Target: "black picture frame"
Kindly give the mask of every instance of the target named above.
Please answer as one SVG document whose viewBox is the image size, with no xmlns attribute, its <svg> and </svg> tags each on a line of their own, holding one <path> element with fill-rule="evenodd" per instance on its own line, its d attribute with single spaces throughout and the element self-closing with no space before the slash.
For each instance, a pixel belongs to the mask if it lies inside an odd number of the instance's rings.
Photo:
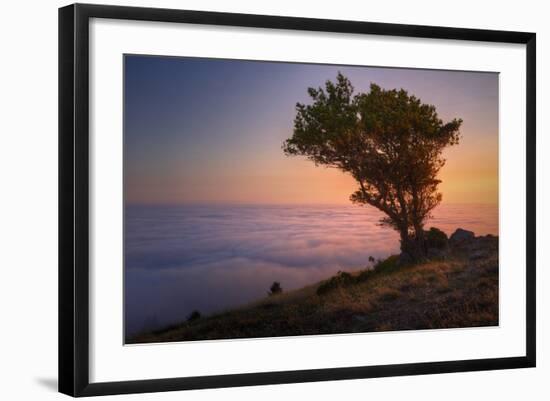
<svg viewBox="0 0 550 401">
<path fill-rule="evenodd" d="M 80 4 L 74 4 L 59 9 L 59 391 L 72 396 L 88 396 L 273 384 L 351 379 L 534 367 L 536 363 L 536 333 L 535 294 L 536 266 L 535 256 L 536 232 L 535 175 L 536 111 L 536 34 L 534 33 L 393 24 L 195 11 Z M 112 382 L 90 383 L 89 378 L 89 178 L 89 99 L 88 63 L 89 59 L 89 22 L 91 18 L 152 21 L 260 28 L 266 28 L 409 37 L 525 44 L 526 48 L 526 203 L 526 318 L 526 355 L 515 357 L 388 365 L 205 376 Z"/>
</svg>

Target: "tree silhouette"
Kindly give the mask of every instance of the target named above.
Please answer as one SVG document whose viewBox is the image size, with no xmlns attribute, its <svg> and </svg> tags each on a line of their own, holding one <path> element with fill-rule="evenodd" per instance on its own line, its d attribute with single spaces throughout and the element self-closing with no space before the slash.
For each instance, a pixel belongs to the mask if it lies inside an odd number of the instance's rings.
<svg viewBox="0 0 550 401">
<path fill-rule="evenodd" d="M 283 150 L 288 155 L 303 155 L 317 164 L 336 168 L 352 175 L 359 185 L 358 190 L 349 197 L 352 202 L 362 205 L 370 205 L 380 210 L 386 215 L 380 222 L 399 231 L 401 242 L 401 251 L 413 261 L 423 260 L 427 252 L 424 230 L 424 224 L 430 213 L 442 201 L 442 194 L 437 191 L 440 180 L 436 177 L 445 162 L 441 152 L 447 147 L 458 144 L 462 120 L 458 118 L 444 124 L 439 118 L 433 105 L 423 104 L 421 100 L 403 90 L 385 90 L 375 84 L 371 84 L 369 93 L 354 93 L 354 88 L 347 78 L 338 73 L 336 82 L 327 81 L 324 88 L 309 88 L 308 93 L 314 102 L 309 105 L 297 103 L 293 135 L 283 143 Z"/>
</svg>

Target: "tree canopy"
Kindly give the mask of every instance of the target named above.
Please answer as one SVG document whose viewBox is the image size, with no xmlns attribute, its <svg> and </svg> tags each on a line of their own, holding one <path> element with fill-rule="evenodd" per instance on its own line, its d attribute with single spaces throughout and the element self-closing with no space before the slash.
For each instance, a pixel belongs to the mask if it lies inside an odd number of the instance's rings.
<svg viewBox="0 0 550 401">
<path fill-rule="evenodd" d="M 454 119 L 445 123 L 439 118 L 435 106 L 426 104 L 403 89 L 386 90 L 375 84 L 371 84 L 369 93 L 355 93 L 350 81 L 339 72 L 336 82 L 327 81 L 324 88 L 309 88 L 308 93 L 313 102 L 308 105 L 297 103 L 293 135 L 283 143 L 283 150 L 288 155 L 303 155 L 318 165 L 337 168 L 352 175 L 358 184 L 358 190 L 349 196 L 353 203 L 372 205 L 386 214 L 381 223 L 392 227 L 401 234 L 401 250 L 413 259 L 422 258 L 426 253 L 423 227 L 432 210 L 442 201 L 442 195 L 438 190 L 439 180 L 437 175 L 445 163 L 442 153 L 445 148 L 459 143 L 462 119 Z"/>
</svg>

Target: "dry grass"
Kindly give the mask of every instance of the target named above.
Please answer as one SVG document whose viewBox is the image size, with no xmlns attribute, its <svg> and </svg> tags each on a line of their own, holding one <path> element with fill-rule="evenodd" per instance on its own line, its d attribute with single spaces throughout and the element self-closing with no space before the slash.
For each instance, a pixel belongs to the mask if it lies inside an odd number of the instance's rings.
<svg viewBox="0 0 550 401">
<path fill-rule="evenodd" d="M 445 260 L 428 262 L 410 266 L 399 266 L 396 258 L 388 258 L 376 272 L 359 272 L 347 275 L 343 279 L 333 278 L 330 285 L 325 285 L 329 280 L 297 290 L 266 298 L 240 308 L 167 328 L 163 330 L 144 334 L 128 339 L 132 343 L 258 337 L 291 336 L 295 335 L 448 328 L 498 325 L 498 238 L 493 237 L 496 244 L 489 242 L 490 250 L 484 258 L 469 260 L 466 253 L 456 252 Z M 322 292 L 318 291 L 324 284 L 326 288 Z"/>
</svg>

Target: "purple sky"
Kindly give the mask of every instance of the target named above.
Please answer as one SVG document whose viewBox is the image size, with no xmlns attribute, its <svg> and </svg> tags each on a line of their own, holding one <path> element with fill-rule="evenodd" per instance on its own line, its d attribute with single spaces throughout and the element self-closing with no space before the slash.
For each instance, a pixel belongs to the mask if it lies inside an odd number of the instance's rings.
<svg viewBox="0 0 550 401">
<path fill-rule="evenodd" d="M 124 142 L 125 196 L 128 203 L 333 203 L 348 203 L 348 196 L 356 187 L 351 178 L 336 170 L 317 167 L 302 158 L 288 158 L 282 152 L 281 145 L 292 133 L 296 102 L 308 103 L 307 88 L 323 86 L 326 79 L 334 80 L 338 70 L 350 79 L 357 92 L 367 91 L 371 81 L 387 89 L 404 88 L 426 103 L 434 104 L 444 122 L 457 116 L 464 120 L 461 144 L 447 152 L 448 162 L 441 175 L 444 199 L 449 202 L 494 203 L 498 202 L 498 74 L 409 69 L 360 67 L 289 63 L 126 55 L 125 60 L 125 123 Z"/>
</svg>

